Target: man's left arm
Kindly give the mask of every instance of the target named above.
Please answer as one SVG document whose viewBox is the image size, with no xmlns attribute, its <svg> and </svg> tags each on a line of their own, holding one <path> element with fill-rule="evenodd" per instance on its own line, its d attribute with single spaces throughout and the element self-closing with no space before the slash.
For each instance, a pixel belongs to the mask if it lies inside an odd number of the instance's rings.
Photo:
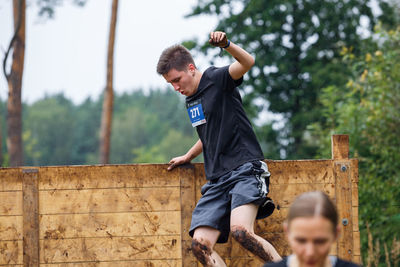
<svg viewBox="0 0 400 267">
<path fill-rule="evenodd" d="M 253 57 L 246 51 L 242 48 L 227 39 L 226 33 L 222 32 L 211 32 L 210 37 L 209 43 L 212 45 L 223 48 L 237 60 L 229 66 L 229 73 L 231 77 L 235 80 L 239 79 L 254 65 L 255 61 Z"/>
</svg>

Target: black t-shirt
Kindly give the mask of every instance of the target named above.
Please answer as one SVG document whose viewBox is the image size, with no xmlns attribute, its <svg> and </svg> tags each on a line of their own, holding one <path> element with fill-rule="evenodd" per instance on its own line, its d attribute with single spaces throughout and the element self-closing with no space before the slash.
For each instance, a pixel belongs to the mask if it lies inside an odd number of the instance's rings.
<svg viewBox="0 0 400 267">
<path fill-rule="evenodd" d="M 254 132 L 252 126 L 243 109 L 241 97 L 237 88 L 242 82 L 244 78 L 234 81 L 228 71 L 229 65 L 221 68 L 211 67 L 204 72 L 201 79 L 196 94 L 186 98 L 186 105 L 193 125 L 195 125 L 198 135 L 202 142 L 206 176 L 208 180 L 216 179 L 246 162 L 263 159 L 263 154 Z"/>
</svg>

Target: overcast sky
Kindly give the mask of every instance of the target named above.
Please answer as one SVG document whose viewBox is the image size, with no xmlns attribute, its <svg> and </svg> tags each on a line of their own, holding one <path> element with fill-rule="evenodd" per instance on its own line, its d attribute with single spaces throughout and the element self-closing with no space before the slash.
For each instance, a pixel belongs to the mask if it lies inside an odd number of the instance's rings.
<svg viewBox="0 0 400 267">
<path fill-rule="evenodd" d="M 97 98 L 104 88 L 106 81 L 106 61 L 108 34 L 112 0 L 88 0 L 87 4 L 82 8 L 69 4 L 73 1 L 64 0 L 65 4 L 56 9 L 55 18 L 44 22 L 37 15 L 37 8 L 31 6 L 27 8 L 26 19 L 26 40 L 25 63 L 22 93 L 23 101 L 31 103 L 47 94 L 62 92 L 76 103 L 80 103 L 89 96 Z M 156 73 L 156 66 L 158 58 L 163 49 L 169 46 L 182 41 L 194 38 L 204 41 L 208 38 L 208 33 L 214 29 L 217 23 L 216 18 L 207 16 L 185 19 L 184 15 L 189 13 L 198 0 L 150 0 L 142 1 L 120 0 L 119 4 L 114 61 L 114 88 L 118 93 L 141 89 L 147 90 L 167 86 L 163 78 Z M 0 0 L 0 39 L 1 65 L 13 31 L 12 0 Z M 7 96 L 8 89 L 6 81 L 1 70 L 0 81 L 0 97 L 4 100 Z M 206 65 L 206 60 L 195 58 L 200 69 Z"/>
</svg>

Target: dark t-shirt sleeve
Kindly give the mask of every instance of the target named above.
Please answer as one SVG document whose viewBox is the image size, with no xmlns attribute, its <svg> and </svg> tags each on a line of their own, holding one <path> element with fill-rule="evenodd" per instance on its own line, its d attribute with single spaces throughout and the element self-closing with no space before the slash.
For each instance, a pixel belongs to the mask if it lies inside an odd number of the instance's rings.
<svg viewBox="0 0 400 267">
<path fill-rule="evenodd" d="M 211 78 L 217 82 L 219 86 L 219 88 L 221 88 L 224 90 L 232 91 L 235 87 L 237 87 L 242 84 L 243 80 L 243 77 L 237 80 L 234 80 L 229 73 L 229 66 L 230 65 L 219 68 L 215 68 L 211 73 Z M 219 77 L 216 80 L 215 77 Z"/>
</svg>

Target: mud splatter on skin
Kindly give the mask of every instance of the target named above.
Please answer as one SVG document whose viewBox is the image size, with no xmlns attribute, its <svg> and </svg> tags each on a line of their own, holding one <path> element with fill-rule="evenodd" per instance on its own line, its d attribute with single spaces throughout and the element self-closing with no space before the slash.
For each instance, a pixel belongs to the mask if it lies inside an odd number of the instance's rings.
<svg viewBox="0 0 400 267">
<path fill-rule="evenodd" d="M 242 246 L 251 252 L 259 257 L 266 262 L 270 262 L 274 261 L 272 256 L 269 252 L 265 250 L 261 243 L 251 234 L 245 229 L 240 227 L 236 227 L 232 232 L 232 235 L 235 240 L 239 242 Z"/>
<path fill-rule="evenodd" d="M 204 266 L 210 266 L 210 261 L 213 261 L 215 264 L 215 260 L 212 259 L 211 256 L 212 251 L 211 251 L 210 247 L 197 241 L 198 240 L 193 239 L 192 242 L 192 251 L 195 256 L 203 265 Z"/>
</svg>

